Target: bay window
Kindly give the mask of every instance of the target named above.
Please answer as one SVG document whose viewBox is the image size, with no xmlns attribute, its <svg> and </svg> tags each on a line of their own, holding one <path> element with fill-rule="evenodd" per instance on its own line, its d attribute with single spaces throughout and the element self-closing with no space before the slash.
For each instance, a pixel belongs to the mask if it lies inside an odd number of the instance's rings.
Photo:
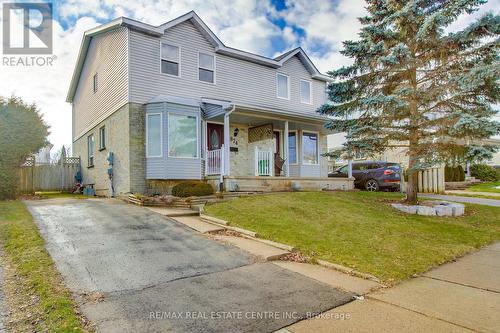
<svg viewBox="0 0 500 333">
<path fill-rule="evenodd" d="M 198 122 L 196 116 L 180 115 L 170 113 L 168 119 L 168 157 L 189 158 L 198 158 Z"/>
<path fill-rule="evenodd" d="M 162 157 L 162 113 L 155 113 L 153 114 L 147 114 L 146 119 L 146 151 L 147 157 Z"/>
</svg>

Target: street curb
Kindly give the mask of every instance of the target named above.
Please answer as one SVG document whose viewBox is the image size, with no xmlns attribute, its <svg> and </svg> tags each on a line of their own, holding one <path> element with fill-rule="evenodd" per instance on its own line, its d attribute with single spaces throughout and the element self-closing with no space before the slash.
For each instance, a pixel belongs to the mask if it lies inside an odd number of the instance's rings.
<svg viewBox="0 0 500 333">
<path fill-rule="evenodd" d="M 321 266 L 332 269 L 340 271 L 347 274 L 355 276 L 382 284 L 382 282 L 376 277 L 370 274 L 360 272 L 348 267 L 341 265 L 322 260 L 317 260 L 318 264 Z"/>
<path fill-rule="evenodd" d="M 221 219 L 216 218 L 202 214 L 200 214 L 200 218 L 206 222 L 231 230 L 241 233 L 243 237 L 253 239 L 253 240 L 291 252 L 295 250 L 295 247 L 288 245 L 271 241 L 266 239 L 258 238 L 257 233 L 244 229 L 236 227 L 229 226 L 229 222 Z M 317 260 L 318 265 L 328 268 L 332 269 L 351 275 L 376 282 L 382 284 L 380 280 L 376 277 L 370 274 L 359 272 L 351 268 L 337 264 L 332 263 L 322 260 Z"/>
</svg>

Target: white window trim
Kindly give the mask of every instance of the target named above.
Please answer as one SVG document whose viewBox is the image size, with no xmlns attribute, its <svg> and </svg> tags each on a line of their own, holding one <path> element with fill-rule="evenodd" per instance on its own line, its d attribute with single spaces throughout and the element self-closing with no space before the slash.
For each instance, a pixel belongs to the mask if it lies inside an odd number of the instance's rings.
<svg viewBox="0 0 500 333">
<path fill-rule="evenodd" d="M 313 105 L 313 88 L 312 81 L 304 79 L 300 79 L 299 82 L 299 88 L 300 102 L 303 104 Z M 307 102 L 303 102 L 302 99 L 302 95 L 301 82 L 307 82 L 309 85 L 309 92 L 310 90 L 309 101 Z"/>
<path fill-rule="evenodd" d="M 320 159 L 320 146 L 319 142 L 320 138 L 319 133 L 320 132 L 314 131 L 303 130 L 301 134 L 301 147 L 304 147 L 304 137 L 305 133 L 312 134 L 316 134 L 317 138 L 317 143 L 316 141 L 317 149 L 317 153 L 316 155 L 317 159 L 317 163 L 305 163 L 304 160 L 304 149 L 302 149 L 301 157 L 301 161 L 302 165 L 319 165 Z"/>
<path fill-rule="evenodd" d="M 95 159 L 95 137 L 93 133 L 87 136 L 87 163 L 88 167 L 93 167 L 95 164 L 94 157 Z M 92 136 L 92 156 L 90 153 L 90 139 Z M 90 164 L 90 160 L 92 157 L 92 164 Z"/>
<path fill-rule="evenodd" d="M 167 154 L 168 158 L 179 159 L 191 159 L 193 160 L 200 159 L 200 154 L 199 121 L 199 117 L 198 115 L 194 115 L 177 112 L 168 112 L 167 115 Z M 197 156 L 195 157 L 189 157 L 171 156 L 170 153 L 170 144 L 169 133 L 170 115 L 187 116 L 194 116 L 196 119 L 196 138 Z"/>
<path fill-rule="evenodd" d="M 298 138 L 298 131 L 296 130 L 290 130 L 287 132 L 291 133 L 295 133 L 295 137 L 296 157 L 296 161 L 295 163 L 291 163 L 289 157 L 287 157 L 289 161 L 289 165 L 299 165 L 299 155 Z M 288 152 L 290 152 L 290 148 L 288 145 Z M 287 145 L 289 144 L 287 141 Z M 288 136 L 289 138 L 289 135 Z"/>
<path fill-rule="evenodd" d="M 157 113 L 147 113 L 146 116 L 146 157 L 149 158 L 158 158 L 163 157 L 163 113 L 159 112 Z M 149 152 L 149 126 L 148 117 L 155 115 L 160 115 L 160 155 L 150 155 Z"/>
<path fill-rule="evenodd" d="M 280 99 L 289 100 L 290 100 L 291 95 L 290 90 L 290 84 L 291 86 L 290 80 L 290 76 L 286 74 L 277 72 L 276 75 L 276 97 Z M 286 76 L 287 78 L 287 90 L 288 96 L 287 98 L 279 96 L 279 87 L 278 76 L 282 75 L 280 76 Z"/>
<path fill-rule="evenodd" d="M 182 72 L 181 68 L 182 50 L 181 46 L 177 44 L 169 42 L 161 41 L 160 39 L 160 66 L 159 68 L 160 74 L 165 75 L 170 77 L 179 78 L 181 77 L 181 72 Z M 169 60 L 163 58 L 162 55 L 162 44 L 178 47 L 178 75 L 174 75 L 162 72 L 162 60 L 164 60 L 168 61 Z"/>
<path fill-rule="evenodd" d="M 216 53 L 198 51 L 197 65 L 198 67 L 198 81 L 204 83 L 214 85 L 216 84 Z M 200 66 L 200 54 L 208 55 L 213 57 L 213 65 L 214 63 L 213 69 L 211 69 L 203 67 Z M 200 80 L 199 70 L 200 68 L 203 69 L 211 71 L 213 71 L 214 77 L 214 83 Z"/>
<path fill-rule="evenodd" d="M 103 150 L 106 149 L 106 126 L 103 126 L 99 127 L 99 150 Z M 104 143 L 103 141 L 103 137 L 102 133 L 104 132 Z"/>
<path fill-rule="evenodd" d="M 92 78 L 93 94 L 96 94 L 98 92 L 98 88 L 99 82 L 98 73 L 94 73 L 93 77 Z"/>
</svg>

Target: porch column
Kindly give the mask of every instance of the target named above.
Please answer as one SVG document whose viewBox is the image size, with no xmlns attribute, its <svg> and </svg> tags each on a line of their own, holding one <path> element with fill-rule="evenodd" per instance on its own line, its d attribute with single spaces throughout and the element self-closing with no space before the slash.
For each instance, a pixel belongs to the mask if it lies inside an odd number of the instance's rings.
<svg viewBox="0 0 500 333">
<path fill-rule="evenodd" d="M 289 177 L 289 125 L 288 121 L 285 121 L 284 128 L 284 138 L 283 142 L 284 152 L 285 167 L 284 169 L 286 178 L 287 177 Z"/>
<path fill-rule="evenodd" d="M 225 156 L 224 165 L 225 175 L 229 176 L 230 174 L 230 129 L 229 118 L 229 114 L 226 113 L 224 116 L 224 147 L 225 151 L 224 158 Z"/>
</svg>

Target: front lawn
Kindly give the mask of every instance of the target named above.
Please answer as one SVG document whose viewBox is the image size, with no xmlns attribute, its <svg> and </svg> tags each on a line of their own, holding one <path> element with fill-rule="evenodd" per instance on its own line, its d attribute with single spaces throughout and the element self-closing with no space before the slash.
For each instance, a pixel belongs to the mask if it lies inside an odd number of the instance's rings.
<svg viewBox="0 0 500 333">
<path fill-rule="evenodd" d="M 480 192 L 485 192 L 500 193 L 500 182 L 486 182 L 474 185 L 473 185 L 467 188 L 467 191 Z"/>
<path fill-rule="evenodd" d="M 242 227 L 257 232 L 260 237 L 295 246 L 301 252 L 314 258 L 322 259 L 354 268 L 359 271 L 373 274 L 388 283 L 405 279 L 415 274 L 422 273 L 430 268 L 500 239 L 500 208 L 475 205 L 467 205 L 466 216 L 454 218 L 448 217 L 426 217 L 401 213 L 389 206 L 388 201 L 397 200 L 402 196 L 394 193 L 346 192 L 299 192 L 252 196 L 212 205 L 206 207 L 207 214 L 230 221 L 231 225 Z"/>
<path fill-rule="evenodd" d="M 69 291 L 65 288 L 60 275 L 45 248 L 44 241 L 24 204 L 19 201 L 5 201 L 0 203 L 0 244 L 3 248 L 3 255 L 2 260 L 5 266 L 5 291 L 11 313 L 9 327 L 12 332 L 81 332 L 86 330 L 82 325 L 74 302 Z"/>
</svg>

